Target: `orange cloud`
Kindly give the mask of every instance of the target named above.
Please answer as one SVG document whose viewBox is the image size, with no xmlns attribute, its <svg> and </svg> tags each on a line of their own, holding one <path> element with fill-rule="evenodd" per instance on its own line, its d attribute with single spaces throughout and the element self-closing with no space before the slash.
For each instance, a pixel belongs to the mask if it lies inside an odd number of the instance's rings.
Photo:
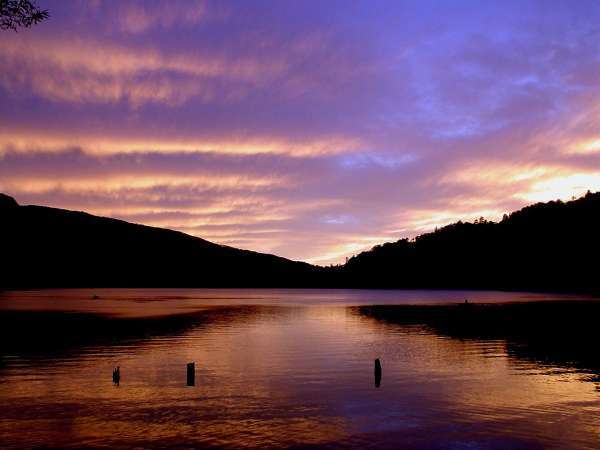
<svg viewBox="0 0 600 450">
<path fill-rule="evenodd" d="M 562 165 L 558 162 L 554 163 L 550 160 L 545 163 L 529 164 L 518 163 L 484 162 L 480 164 L 471 164 L 450 173 L 441 180 L 441 184 L 457 184 L 482 189 L 487 193 L 497 191 L 499 196 L 515 198 L 528 201 L 546 201 L 560 199 L 566 200 L 572 197 L 584 194 L 587 190 L 600 190 L 600 169 L 590 168 L 586 170 Z M 471 215 L 481 213 L 471 209 Z"/>
<path fill-rule="evenodd" d="M 183 186 L 207 189 L 216 189 L 233 188 L 241 190 L 271 186 L 284 183 L 284 177 L 252 177 L 240 175 L 222 175 L 174 176 L 159 175 L 141 176 L 137 175 L 101 176 L 97 178 L 88 177 L 80 178 L 76 176 L 59 179 L 47 178 L 47 179 L 20 177 L 16 180 L 10 180 L 4 179 L 0 184 L 0 189 L 24 192 L 42 192 L 58 188 L 67 192 L 72 191 L 76 192 L 84 190 L 109 192 L 124 189 L 147 189 L 157 186 L 165 186 L 174 187 Z"/>
<path fill-rule="evenodd" d="M 192 53 L 164 54 L 155 49 L 133 48 L 81 39 L 69 40 L 28 39 L 7 37 L 0 40 L 0 60 L 6 69 L 0 79 L 0 83 L 4 88 L 16 92 L 20 89 L 31 90 L 39 96 L 55 101 L 78 103 L 113 103 L 125 100 L 135 107 L 151 102 L 174 106 L 194 98 L 203 101 L 209 101 L 217 95 L 223 96 L 214 83 L 218 79 L 225 79 L 238 85 L 236 89 L 230 89 L 230 93 L 224 96 L 224 100 L 233 99 L 244 94 L 244 90 L 256 85 L 265 83 L 287 71 L 287 61 L 275 58 L 264 60 L 247 57 L 228 58 L 224 56 Z M 166 74 L 179 76 L 176 80 Z"/>
<path fill-rule="evenodd" d="M 8 61 L 52 68 L 57 68 L 64 72 L 85 70 L 98 75 L 132 75 L 145 72 L 167 71 L 200 77 L 224 77 L 228 79 L 238 79 L 252 81 L 258 81 L 267 77 L 281 74 L 288 68 L 285 60 L 274 58 L 262 61 L 249 57 L 238 57 L 234 58 L 188 51 L 175 54 L 165 54 L 156 49 L 127 47 L 116 44 L 83 39 L 46 39 L 5 37 L 0 43 L 0 56 Z"/>
<path fill-rule="evenodd" d="M 302 141 L 264 136 L 259 138 L 211 137 L 204 138 L 175 136 L 169 137 L 144 137 L 111 135 L 99 136 L 75 132 L 66 134 L 25 129 L 21 130 L 2 130 L 0 125 L 0 156 L 8 150 L 25 153 L 46 152 L 62 152 L 66 149 L 76 147 L 91 155 L 110 155 L 126 153 L 146 153 L 150 152 L 167 153 L 209 153 L 239 155 L 266 154 L 282 154 L 300 157 L 319 155 L 331 155 L 354 151 L 360 146 L 360 141 L 354 138 L 339 136 L 326 136 Z"/>
</svg>

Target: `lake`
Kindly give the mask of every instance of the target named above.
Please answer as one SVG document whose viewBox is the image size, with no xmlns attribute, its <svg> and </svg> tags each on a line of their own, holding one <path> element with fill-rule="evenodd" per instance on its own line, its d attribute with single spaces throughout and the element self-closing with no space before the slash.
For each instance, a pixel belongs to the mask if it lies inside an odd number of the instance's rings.
<svg viewBox="0 0 600 450">
<path fill-rule="evenodd" d="M 0 356 L 0 448 L 65 447 L 341 448 L 442 448 L 465 449 L 550 448 L 597 449 L 600 442 L 600 371 L 594 322 L 599 301 L 568 295 L 464 291 L 269 290 L 146 289 L 80 289 L 0 292 L 1 337 Z M 186 363 L 196 362 L 195 385 L 187 386 Z M 374 359 L 381 360 L 382 378 L 375 383 Z M 121 376 L 118 385 L 112 382 L 112 370 L 119 366 Z"/>
</svg>

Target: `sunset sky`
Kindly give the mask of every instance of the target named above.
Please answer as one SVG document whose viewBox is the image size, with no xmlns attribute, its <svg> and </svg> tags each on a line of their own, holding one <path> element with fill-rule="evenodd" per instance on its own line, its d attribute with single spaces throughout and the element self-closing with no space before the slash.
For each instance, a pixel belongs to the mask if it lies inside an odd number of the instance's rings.
<svg viewBox="0 0 600 450">
<path fill-rule="evenodd" d="M 600 1 L 373 1 L 104 1 L 37 1 L 51 12 L 51 19 L 30 29 L 0 32 L 0 191 L 15 197 L 22 204 L 39 204 L 84 211 L 179 230 L 216 242 L 321 264 L 336 263 L 375 244 L 415 235 L 460 219 L 495 218 L 527 204 L 600 190 Z"/>
</svg>

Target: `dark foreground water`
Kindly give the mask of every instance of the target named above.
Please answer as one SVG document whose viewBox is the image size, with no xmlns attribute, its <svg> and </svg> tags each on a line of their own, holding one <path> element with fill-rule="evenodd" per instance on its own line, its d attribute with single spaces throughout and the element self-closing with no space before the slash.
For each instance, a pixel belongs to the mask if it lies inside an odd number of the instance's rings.
<svg viewBox="0 0 600 450">
<path fill-rule="evenodd" d="M 504 449 L 511 448 L 597 448 L 600 444 L 600 370 L 596 324 L 599 302 L 552 295 L 488 292 L 253 290 L 181 290 L 79 290 L 0 293 L 0 447 L 28 448 L 33 447 L 224 447 L 304 447 Z M 186 386 L 186 362 L 196 361 L 196 386 Z M 379 388 L 374 382 L 373 359 L 380 358 L 384 370 Z M 120 385 L 114 385 L 110 376 L 114 367 L 121 367 Z"/>
</svg>

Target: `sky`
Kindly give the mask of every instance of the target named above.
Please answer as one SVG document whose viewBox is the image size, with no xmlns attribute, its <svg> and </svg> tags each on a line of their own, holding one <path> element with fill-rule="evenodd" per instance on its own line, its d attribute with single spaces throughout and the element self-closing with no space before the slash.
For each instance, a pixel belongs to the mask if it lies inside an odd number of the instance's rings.
<svg viewBox="0 0 600 450">
<path fill-rule="evenodd" d="M 380 1 L 240 0 L 96 1 L 38 0 L 38 5 L 50 11 L 50 20 L 28 29 L 0 32 L 0 188 L 23 204 L 37 204 L 84 211 L 150 225 L 172 228 L 219 243 L 321 264 L 337 263 L 376 244 L 417 235 L 455 221 L 483 217 L 492 220 L 532 202 L 565 199 L 600 189 L 600 3 L 596 0 L 490 1 Z"/>
</svg>

